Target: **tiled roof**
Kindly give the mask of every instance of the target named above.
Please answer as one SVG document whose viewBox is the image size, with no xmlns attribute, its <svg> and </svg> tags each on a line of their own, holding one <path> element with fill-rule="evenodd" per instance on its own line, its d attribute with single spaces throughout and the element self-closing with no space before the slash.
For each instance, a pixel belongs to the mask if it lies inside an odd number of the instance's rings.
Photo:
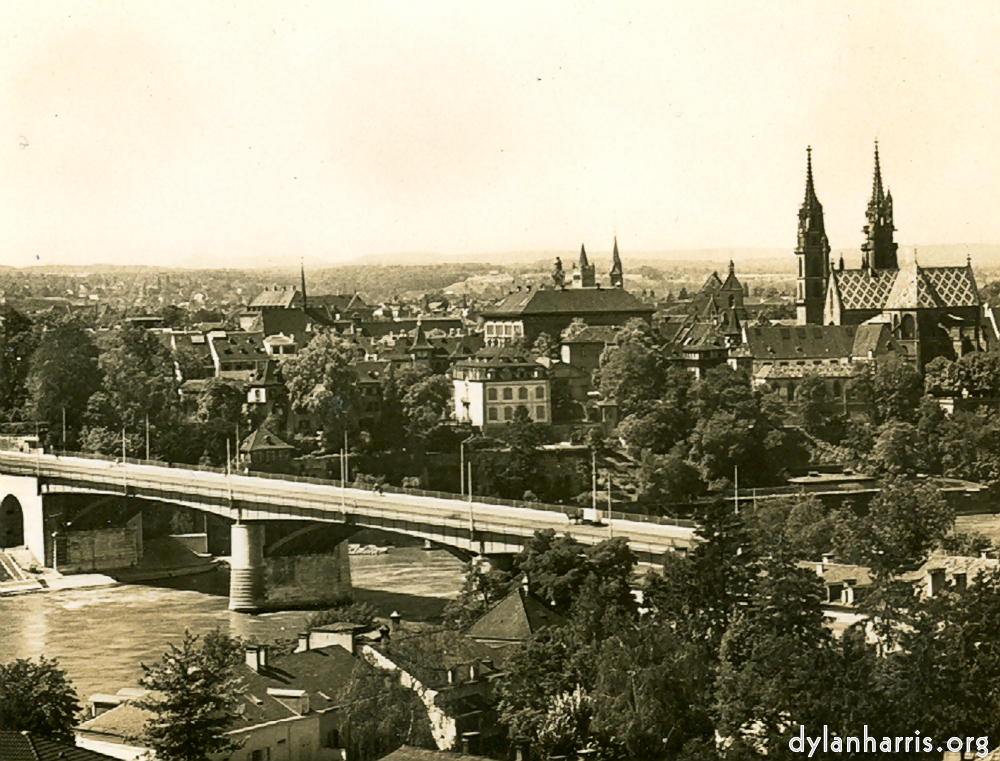
<svg viewBox="0 0 1000 761">
<path fill-rule="evenodd" d="M 0 761 L 107 761 L 113 757 L 70 744 L 57 741 L 26 732 L 6 731 L 0 730 Z"/>
<path fill-rule="evenodd" d="M 616 326 L 588 326 L 582 330 L 575 336 L 563 342 L 569 344 L 596 343 L 601 343 L 607 345 L 615 343 L 620 329 Z"/>
<path fill-rule="evenodd" d="M 802 365 L 765 365 L 754 372 L 754 378 L 759 382 L 778 380 L 803 378 L 813 376 L 828 379 L 842 379 L 854 377 L 859 371 L 860 365 L 856 364 L 836 364 Z"/>
<path fill-rule="evenodd" d="M 268 692 L 269 688 L 273 690 L 302 690 L 308 694 L 310 712 L 320 711 L 335 707 L 338 691 L 349 683 L 354 668 L 372 668 L 361 660 L 337 645 L 274 657 L 269 666 L 258 672 L 245 665 L 238 666 L 238 675 L 242 684 L 239 690 L 239 704 L 233 729 L 242 729 L 299 715 L 295 706 Z M 125 703 L 80 725 L 79 730 L 122 738 L 135 738 L 139 736 L 145 722 L 153 715 L 131 703 Z M 0 752 L 0 761 L 7 761 L 7 757 Z"/>
<path fill-rule="evenodd" d="M 568 314 L 575 315 L 615 312 L 633 313 L 637 316 L 653 314 L 654 308 L 644 303 L 626 291 L 616 288 L 566 288 L 562 289 L 530 290 L 513 292 L 493 307 L 483 311 L 482 316 L 486 318 L 507 318 L 520 315 Z"/>
<path fill-rule="evenodd" d="M 978 306 L 980 302 L 973 271 L 970 266 L 964 267 L 938 267 L 930 268 L 920 267 L 919 272 L 929 291 L 935 295 L 937 300 L 943 307 L 948 308 Z"/>
<path fill-rule="evenodd" d="M 292 308 L 294 303 L 301 303 L 301 295 L 297 288 L 293 287 L 291 288 L 278 288 L 265 290 L 256 296 L 251 302 L 249 306 L 251 309 L 268 308 Z"/>
<path fill-rule="evenodd" d="M 897 270 L 869 270 L 865 269 L 851 270 L 832 270 L 831 276 L 837 288 L 844 310 L 881 310 L 889 295 L 897 274 Z"/>
<path fill-rule="evenodd" d="M 551 626 L 561 626 L 567 622 L 564 618 L 547 607 L 536 597 L 526 592 L 522 587 L 519 587 L 480 617 L 468 630 L 467 635 L 477 640 L 491 640 L 511 642 L 519 642 L 527 640 L 538 630 Z"/>
<path fill-rule="evenodd" d="M 809 325 L 792 327 L 776 326 L 751 326 L 746 329 L 747 345 L 752 356 L 757 360 L 835 359 L 852 356 L 857 326 L 831 326 Z"/>
<path fill-rule="evenodd" d="M 274 451 L 285 451 L 294 449 L 295 448 L 280 439 L 263 426 L 245 439 L 240 447 L 240 452 L 256 452 L 269 450 Z"/>
<path fill-rule="evenodd" d="M 227 332 L 226 337 L 216 336 L 209 337 L 213 346 L 221 361 L 238 361 L 267 360 L 269 357 L 263 345 L 263 334 L 238 331 Z"/>
<path fill-rule="evenodd" d="M 834 270 L 832 273 L 844 310 L 867 310 L 977 307 L 980 302 L 973 271 L 970 266 L 958 267 L 922 267 L 912 264 L 900 270 Z"/>
<path fill-rule="evenodd" d="M 503 653 L 460 633 L 445 628 L 415 632 L 402 631 L 393 634 L 391 640 L 373 645 L 400 668 L 411 674 L 427 687 L 435 689 L 449 686 L 448 669 L 479 663 L 483 673 L 490 673 L 503 659 Z M 465 679 L 465 669 L 458 669 L 457 677 L 460 682 Z"/>
</svg>

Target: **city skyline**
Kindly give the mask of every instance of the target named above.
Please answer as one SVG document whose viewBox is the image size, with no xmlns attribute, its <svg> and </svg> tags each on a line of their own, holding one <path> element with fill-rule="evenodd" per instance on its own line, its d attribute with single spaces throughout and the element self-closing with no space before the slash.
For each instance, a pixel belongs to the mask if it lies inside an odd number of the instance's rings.
<svg viewBox="0 0 1000 761">
<path fill-rule="evenodd" d="M 984 2 L 952 7 L 931 3 L 823 4 L 672 3 L 515 5 L 489 9 L 452 3 L 308 6 L 303 4 L 126 5 L 65 2 L 3 9 L 5 86 L 0 91 L 4 141 L 0 193 L 3 264 L 157 263 L 169 266 L 229 266 L 296 261 L 337 264 L 372 255 L 459 255 L 571 249 L 584 242 L 601 253 L 616 233 L 623 251 L 723 248 L 782 248 L 792 252 L 805 179 L 806 145 L 812 146 L 814 179 L 833 249 L 860 249 L 877 137 L 884 179 L 896 202 L 897 238 L 904 248 L 919 244 L 1000 244 L 1000 226 L 991 213 L 1000 200 L 988 180 L 1000 168 L 998 103 L 993 92 L 1000 56 L 991 43 L 1000 29 L 1000 12 Z"/>
</svg>

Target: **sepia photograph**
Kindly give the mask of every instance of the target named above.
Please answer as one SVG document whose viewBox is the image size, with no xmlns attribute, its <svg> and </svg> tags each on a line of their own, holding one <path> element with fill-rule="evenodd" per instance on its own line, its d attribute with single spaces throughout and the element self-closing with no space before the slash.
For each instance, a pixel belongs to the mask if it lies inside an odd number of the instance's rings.
<svg viewBox="0 0 1000 761">
<path fill-rule="evenodd" d="M 935 761 L 1000 760 L 1000 3 L 983 0 L 562 0 L 492 3 L 451 0 L 39 0 L 0 7 L 0 761 L 827 761 L 860 758 Z"/>
</svg>

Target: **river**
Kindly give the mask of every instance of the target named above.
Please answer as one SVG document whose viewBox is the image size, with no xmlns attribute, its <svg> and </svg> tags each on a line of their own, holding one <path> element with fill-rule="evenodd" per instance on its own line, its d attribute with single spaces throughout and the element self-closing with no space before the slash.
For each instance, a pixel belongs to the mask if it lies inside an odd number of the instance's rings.
<svg viewBox="0 0 1000 761">
<path fill-rule="evenodd" d="M 166 586 L 129 585 L 34 594 L 0 599 L 0 662 L 42 656 L 58 659 L 61 667 L 66 670 L 83 702 L 94 692 L 115 692 L 119 687 L 134 686 L 142 673 L 140 662 L 155 663 L 171 642 L 179 643 L 186 628 L 197 635 L 218 627 L 227 632 L 265 642 L 282 637 L 295 637 L 311 613 L 303 611 L 287 611 L 253 616 L 229 612 L 223 574 L 210 574 L 173 580 Z M 462 564 L 444 551 L 425 551 L 416 547 L 400 547 L 383 555 L 351 556 L 351 568 L 356 598 L 372 601 L 384 616 L 396 608 L 404 617 L 425 618 L 439 613 L 446 599 L 456 596 L 462 582 Z"/>
</svg>

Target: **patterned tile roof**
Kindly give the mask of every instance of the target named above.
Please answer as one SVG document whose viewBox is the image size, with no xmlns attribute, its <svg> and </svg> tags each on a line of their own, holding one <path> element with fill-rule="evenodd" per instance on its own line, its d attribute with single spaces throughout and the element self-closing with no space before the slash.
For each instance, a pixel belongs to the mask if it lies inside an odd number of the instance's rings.
<svg viewBox="0 0 1000 761">
<path fill-rule="evenodd" d="M 902 270 L 834 270 L 831 275 L 836 284 L 844 310 L 923 309 L 938 308 L 978 307 L 980 300 L 973 272 L 970 266 L 948 267 L 922 267 L 912 264 Z"/>
<path fill-rule="evenodd" d="M 920 267 L 919 271 L 927 285 L 937 296 L 944 307 L 948 308 L 974 306 L 979 306 L 980 301 L 973 271 L 968 265 L 964 267 L 936 267 L 930 268 Z"/>
<path fill-rule="evenodd" d="M 844 310 L 881 310 L 885 304 L 896 278 L 897 270 L 872 270 L 859 269 L 855 270 L 833 270 L 831 275 L 836 284 Z"/>
</svg>

